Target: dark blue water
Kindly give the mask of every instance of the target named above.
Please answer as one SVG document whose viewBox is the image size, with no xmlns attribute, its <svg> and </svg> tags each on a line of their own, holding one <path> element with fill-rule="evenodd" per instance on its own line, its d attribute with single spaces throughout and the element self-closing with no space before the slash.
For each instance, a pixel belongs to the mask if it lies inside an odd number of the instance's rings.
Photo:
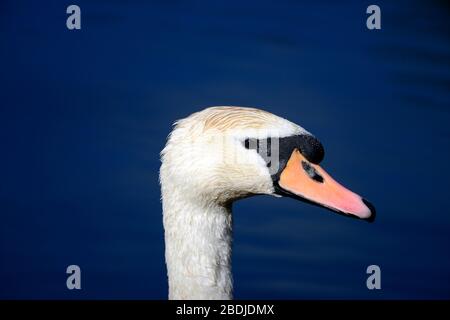
<svg viewBox="0 0 450 320">
<path fill-rule="evenodd" d="M 370 31 L 365 27 L 367 2 L 298 1 L 75 1 L 82 9 L 82 30 L 69 32 L 65 26 L 67 1 L 40 1 L 0 1 L 0 298 L 167 298 L 167 285 L 158 177 L 159 155 L 173 121 L 210 105 L 258 106 L 298 123 L 317 135 L 326 147 L 325 169 L 346 185 L 371 200 L 377 207 L 378 219 L 373 225 L 347 218 L 293 200 L 258 196 L 234 204 L 234 240 L 233 264 L 235 298 L 450 298 L 450 221 L 449 196 L 450 81 L 449 6 L 443 1 L 376 1 L 382 11 L 382 31 Z M 65 268 L 72 263 L 82 268 L 82 290 L 67 291 Z M 366 287 L 366 266 L 373 264 L 381 266 L 382 290 L 369 291 Z"/>
</svg>

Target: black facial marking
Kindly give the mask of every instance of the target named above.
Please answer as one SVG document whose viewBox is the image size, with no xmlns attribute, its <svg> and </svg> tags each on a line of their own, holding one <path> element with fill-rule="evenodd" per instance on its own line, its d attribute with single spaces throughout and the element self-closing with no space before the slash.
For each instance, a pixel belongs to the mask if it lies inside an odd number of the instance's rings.
<svg viewBox="0 0 450 320">
<path fill-rule="evenodd" d="M 276 174 L 272 176 L 272 181 L 278 181 L 280 177 L 281 173 L 284 169 L 292 154 L 295 149 L 299 150 L 302 155 L 310 162 L 316 164 L 323 160 L 324 154 L 324 149 L 322 145 L 316 137 L 309 135 L 296 135 L 294 136 L 285 137 L 279 139 L 279 170 Z"/>
<path fill-rule="evenodd" d="M 271 156 L 271 149 L 272 139 L 278 139 L 279 151 L 279 168 L 277 172 L 271 176 L 274 182 L 279 180 L 280 174 L 284 169 L 292 153 L 297 148 L 305 158 L 310 162 L 316 164 L 320 163 L 324 157 L 324 148 L 318 139 L 311 135 L 307 134 L 301 134 L 303 135 L 298 135 L 280 138 L 272 138 L 260 139 L 246 138 L 243 143 L 246 149 L 255 149 L 258 153 L 263 152 L 269 159 Z M 318 174 L 316 175 L 309 175 L 318 182 L 323 182 L 323 178 Z M 267 146 L 266 150 L 261 150 L 263 145 Z M 267 164 L 267 166 L 270 166 L 269 160 Z"/>
<path fill-rule="evenodd" d="M 324 150 L 323 146 L 319 140 L 315 137 L 311 135 L 297 135 L 297 136 L 282 138 L 283 139 L 291 140 L 299 150 L 306 159 L 310 162 L 316 164 L 320 163 L 324 157 Z"/>
<path fill-rule="evenodd" d="M 323 183 L 324 180 L 322 176 L 317 172 L 315 168 L 311 166 L 308 162 L 302 160 L 301 162 L 304 170 L 309 176 L 312 179 L 320 183 Z"/>
<path fill-rule="evenodd" d="M 309 135 L 296 135 L 293 136 L 278 138 L 279 142 L 279 149 L 280 154 L 287 155 L 291 156 L 293 149 L 298 149 L 306 159 L 312 163 L 317 164 L 323 160 L 324 156 L 324 149 L 322 145 L 318 139 L 313 136 Z M 256 144 L 256 150 L 259 154 L 261 143 L 265 140 L 267 144 L 267 148 L 268 156 L 270 156 L 271 148 L 271 138 L 261 139 L 256 139 L 248 138 L 244 140 L 244 144 L 245 148 L 250 149 L 250 140 L 252 140 L 253 147 Z"/>
</svg>

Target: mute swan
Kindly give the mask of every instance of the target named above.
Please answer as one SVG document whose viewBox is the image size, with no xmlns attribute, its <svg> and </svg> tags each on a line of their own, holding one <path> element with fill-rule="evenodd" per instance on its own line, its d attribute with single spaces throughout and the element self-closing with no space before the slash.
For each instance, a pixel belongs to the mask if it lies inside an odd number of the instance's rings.
<svg viewBox="0 0 450 320">
<path fill-rule="evenodd" d="M 289 196 L 325 207 L 342 214 L 373 221 L 375 214 L 374 207 L 367 201 L 342 186 L 330 177 L 318 164 L 324 158 L 324 149 L 318 139 L 300 126 L 262 110 L 242 107 L 211 107 L 176 122 L 161 155 L 160 182 L 161 186 L 165 235 L 165 254 L 169 284 L 169 299 L 232 299 L 231 252 L 232 230 L 232 202 L 238 199 L 259 194 L 279 196 Z"/>
</svg>

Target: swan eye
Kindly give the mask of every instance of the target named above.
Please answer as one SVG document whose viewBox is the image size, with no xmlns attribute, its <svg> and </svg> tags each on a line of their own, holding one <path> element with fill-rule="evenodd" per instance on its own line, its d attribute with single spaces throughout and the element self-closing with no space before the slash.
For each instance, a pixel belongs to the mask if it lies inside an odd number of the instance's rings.
<svg viewBox="0 0 450 320">
<path fill-rule="evenodd" d="M 323 183 L 324 179 L 323 178 L 317 171 L 314 167 L 313 167 L 307 162 L 303 160 L 302 159 L 301 163 L 304 170 L 308 175 L 310 178 L 320 183 Z"/>
<path fill-rule="evenodd" d="M 254 150 L 263 158 L 266 163 L 266 167 L 270 168 L 272 164 L 272 146 L 271 139 L 273 138 L 260 139 L 248 138 L 246 139 L 245 139 L 243 143 L 245 148 L 250 150 Z"/>
<path fill-rule="evenodd" d="M 252 138 L 248 138 L 244 140 L 244 147 L 247 149 L 257 150 L 255 151 L 259 154 L 261 153 L 259 152 L 264 152 L 263 156 L 267 157 L 271 157 L 272 150 L 271 145 L 271 139 L 273 138 L 259 139 Z"/>
<path fill-rule="evenodd" d="M 246 138 L 248 139 L 245 139 L 244 143 L 244 147 L 247 149 L 250 149 L 250 139 Z"/>
</svg>

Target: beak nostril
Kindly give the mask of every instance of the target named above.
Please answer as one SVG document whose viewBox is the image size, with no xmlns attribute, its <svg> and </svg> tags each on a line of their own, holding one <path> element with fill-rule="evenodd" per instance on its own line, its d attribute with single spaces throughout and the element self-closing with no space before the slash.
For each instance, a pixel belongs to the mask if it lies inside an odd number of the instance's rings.
<svg viewBox="0 0 450 320">
<path fill-rule="evenodd" d="M 323 177 L 319 174 L 315 168 L 313 167 L 307 162 L 303 160 L 301 162 L 304 170 L 308 175 L 310 178 L 320 183 L 323 183 L 324 181 Z"/>
</svg>

